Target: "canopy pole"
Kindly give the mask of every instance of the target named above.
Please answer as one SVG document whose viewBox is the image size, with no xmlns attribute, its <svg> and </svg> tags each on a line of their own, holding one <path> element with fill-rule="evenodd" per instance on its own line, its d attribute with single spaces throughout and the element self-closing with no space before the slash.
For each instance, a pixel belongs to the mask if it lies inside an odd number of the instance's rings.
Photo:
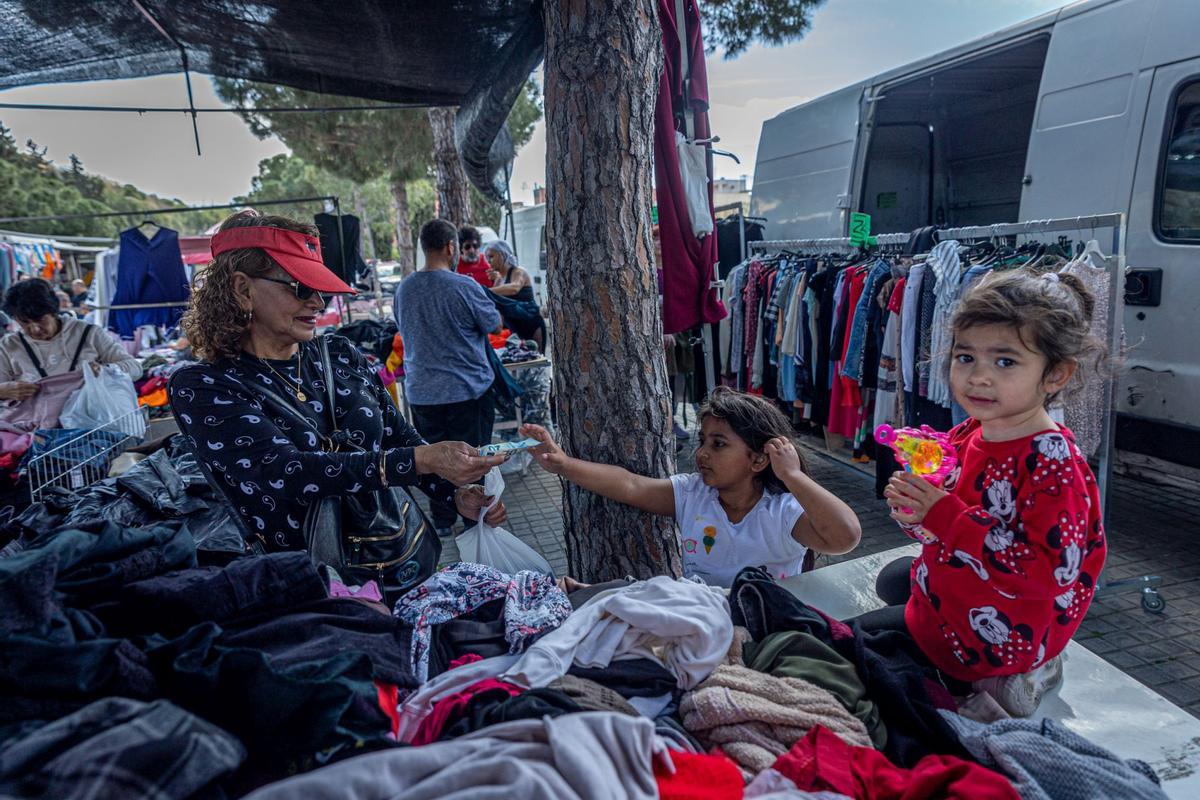
<svg viewBox="0 0 1200 800">
<path fill-rule="evenodd" d="M 183 44 L 167 30 L 140 0 L 131 0 L 132 4 L 143 14 L 156 30 L 179 49 L 188 98 L 188 107 L 192 121 L 196 147 L 198 156 L 202 155 L 198 131 L 198 119 L 194 101 L 192 88 L 190 80 L 189 63 L 187 52 Z"/>
</svg>

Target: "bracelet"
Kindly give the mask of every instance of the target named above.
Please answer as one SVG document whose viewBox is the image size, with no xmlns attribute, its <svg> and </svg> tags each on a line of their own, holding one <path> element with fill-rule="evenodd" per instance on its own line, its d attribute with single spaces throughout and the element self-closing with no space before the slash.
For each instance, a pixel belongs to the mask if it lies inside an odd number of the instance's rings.
<svg viewBox="0 0 1200 800">
<path fill-rule="evenodd" d="M 388 479 L 386 473 L 386 465 L 387 449 L 381 450 L 380 469 L 380 473 L 382 484 L 385 488 L 389 487 Z"/>
</svg>

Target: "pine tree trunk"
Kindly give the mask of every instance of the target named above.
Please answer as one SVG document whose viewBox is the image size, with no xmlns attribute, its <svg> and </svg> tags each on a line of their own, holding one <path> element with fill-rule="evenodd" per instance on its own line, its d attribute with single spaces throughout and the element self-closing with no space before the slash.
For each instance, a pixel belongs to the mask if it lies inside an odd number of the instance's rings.
<svg viewBox="0 0 1200 800">
<path fill-rule="evenodd" d="M 547 0 L 544 13 L 547 40 L 545 102 L 547 129 L 547 257 L 559 430 L 565 450 L 576 457 L 623 466 L 638 474 L 666 479 L 674 470 L 673 440 L 669 430 L 670 399 L 651 237 L 652 142 L 657 88 L 662 67 L 659 27 L 653 0 Z M 680 573 L 679 542 L 673 523 L 567 485 L 563 488 L 568 566 L 573 576 L 586 581 Z"/>
<path fill-rule="evenodd" d="M 360 189 L 356 186 L 352 186 L 352 199 L 356 214 L 359 218 L 361 228 L 364 234 L 360 239 L 360 255 L 365 259 L 377 260 L 374 236 L 366 212 Z"/>
<path fill-rule="evenodd" d="M 398 259 L 402 276 L 406 277 L 415 270 L 415 255 L 408 200 L 407 183 L 402 180 L 393 180 L 391 187 L 396 215 L 396 235 Z"/>
<path fill-rule="evenodd" d="M 459 226 L 470 224 L 472 220 L 469 182 L 454 143 L 455 108 L 436 107 L 428 109 L 428 116 L 432 132 L 436 179 L 437 215 Z"/>
</svg>

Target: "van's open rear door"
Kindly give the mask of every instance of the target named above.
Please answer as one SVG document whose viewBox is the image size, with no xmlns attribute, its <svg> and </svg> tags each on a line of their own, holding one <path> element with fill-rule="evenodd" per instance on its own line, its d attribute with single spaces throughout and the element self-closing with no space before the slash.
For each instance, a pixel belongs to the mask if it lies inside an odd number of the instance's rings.
<svg viewBox="0 0 1200 800">
<path fill-rule="evenodd" d="M 851 185 L 860 119 L 860 107 L 863 85 L 859 84 L 785 112 L 764 123 L 759 144 L 752 194 L 752 214 L 767 218 L 764 234 L 765 239 L 832 237 L 845 235 L 846 213 L 851 204 Z"/>
</svg>

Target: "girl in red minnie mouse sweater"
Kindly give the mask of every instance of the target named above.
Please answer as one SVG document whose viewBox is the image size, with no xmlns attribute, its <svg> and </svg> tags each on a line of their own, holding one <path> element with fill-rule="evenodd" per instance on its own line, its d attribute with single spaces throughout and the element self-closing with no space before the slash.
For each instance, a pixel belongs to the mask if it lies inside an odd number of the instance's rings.
<svg viewBox="0 0 1200 800">
<path fill-rule="evenodd" d="M 912 562 L 903 622 L 922 650 L 942 672 L 963 682 L 1033 672 L 1059 656 L 1088 609 L 1107 552 L 1096 480 L 1068 429 L 1052 421 L 1048 406 L 1077 378 L 1080 365 L 1102 359 L 1103 349 L 1089 332 L 1094 301 L 1081 281 L 1069 274 L 995 273 L 968 292 L 952 318 L 951 389 L 971 418 L 950 432 L 961 463 L 941 489 L 906 472 L 895 472 L 885 492 L 892 517 L 923 543 L 921 554 Z M 900 563 L 884 569 L 895 574 Z"/>
</svg>

